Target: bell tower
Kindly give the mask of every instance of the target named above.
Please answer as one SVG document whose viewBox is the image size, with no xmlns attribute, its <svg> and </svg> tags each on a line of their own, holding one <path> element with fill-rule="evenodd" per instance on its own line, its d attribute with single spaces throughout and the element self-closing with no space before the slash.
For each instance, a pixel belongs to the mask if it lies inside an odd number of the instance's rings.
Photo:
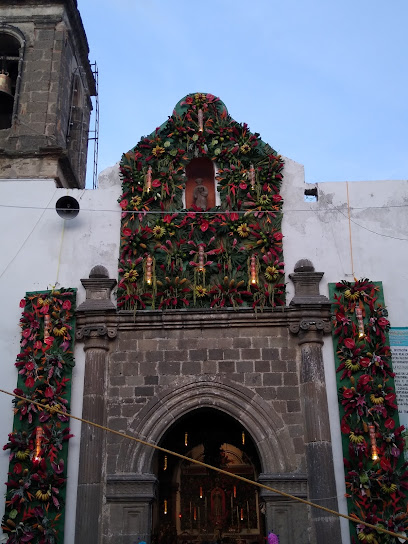
<svg viewBox="0 0 408 544">
<path fill-rule="evenodd" d="M 57 187 L 80 188 L 85 187 L 85 179 L 90 115 L 92 107 L 91 97 L 96 95 L 95 82 L 88 58 L 89 49 L 76 0 L 2 0 L 0 7 L 0 179 L 13 179 L 50 178 L 55 180 Z"/>
</svg>

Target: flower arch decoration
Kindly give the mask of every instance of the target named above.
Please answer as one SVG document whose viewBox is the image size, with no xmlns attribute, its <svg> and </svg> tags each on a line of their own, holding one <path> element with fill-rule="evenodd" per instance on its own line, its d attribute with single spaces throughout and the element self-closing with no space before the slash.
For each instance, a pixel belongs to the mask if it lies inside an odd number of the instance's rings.
<svg viewBox="0 0 408 544">
<path fill-rule="evenodd" d="M 285 297 L 281 223 L 282 198 L 280 194 L 283 160 L 270 146 L 262 141 L 258 133 L 252 133 L 246 124 L 233 121 L 221 99 L 210 94 L 196 93 L 188 95 L 178 103 L 168 120 L 123 156 L 120 166 L 123 192 L 119 200 L 122 212 L 118 297 L 118 308 L 127 310 L 150 309 L 251 307 L 255 309 L 271 308 L 284 305 Z M 183 209 L 183 196 L 186 186 L 186 168 L 194 158 L 206 157 L 217 165 L 215 179 L 221 204 L 208 209 L 197 208 L 194 204 L 188 209 Z"/>
</svg>

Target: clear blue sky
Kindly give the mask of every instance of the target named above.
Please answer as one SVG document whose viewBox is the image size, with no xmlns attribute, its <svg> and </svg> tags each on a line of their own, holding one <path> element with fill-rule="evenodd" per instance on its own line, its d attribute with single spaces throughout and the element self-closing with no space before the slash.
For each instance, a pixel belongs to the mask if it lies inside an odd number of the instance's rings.
<svg viewBox="0 0 408 544">
<path fill-rule="evenodd" d="M 99 69 L 100 121 L 99 171 L 113 164 L 144 135 L 148 134 L 168 118 L 176 103 L 188 93 L 200 91 L 219 96 L 235 120 L 248 123 L 251 130 L 260 133 L 263 139 L 282 154 L 304 164 L 307 182 L 389 179 L 408 179 L 408 95 L 407 52 L 408 0 L 348 0 L 337 1 L 319 0 L 204 0 L 77 0 L 90 45 L 90 60 L 97 62 Z"/>
</svg>

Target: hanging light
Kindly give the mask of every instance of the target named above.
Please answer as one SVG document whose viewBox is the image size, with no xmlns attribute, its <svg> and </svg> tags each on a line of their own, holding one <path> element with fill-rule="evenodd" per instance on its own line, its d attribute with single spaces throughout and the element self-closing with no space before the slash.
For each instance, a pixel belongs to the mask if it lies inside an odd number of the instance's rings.
<svg viewBox="0 0 408 544">
<path fill-rule="evenodd" d="M 378 459 L 378 452 L 375 435 L 375 426 L 373 425 L 369 425 L 369 433 L 371 445 L 371 456 L 373 461 L 379 460 Z"/>
<path fill-rule="evenodd" d="M 246 432 L 242 431 L 241 440 L 242 438 L 242 445 L 245 445 L 245 433 Z"/>
<path fill-rule="evenodd" d="M 364 327 L 363 316 L 362 309 L 358 307 L 356 307 L 355 311 L 358 323 L 359 334 L 359 338 L 363 338 L 365 336 Z"/>
<path fill-rule="evenodd" d="M 200 245 L 198 249 L 198 270 L 201 272 L 205 271 L 204 270 L 204 246 L 202 245 Z"/>
<path fill-rule="evenodd" d="M 253 164 L 250 165 L 249 175 L 250 183 L 252 188 L 254 188 L 255 184 L 255 170 Z"/>
<path fill-rule="evenodd" d="M 244 513 L 243 508 L 241 508 L 240 513 L 240 520 L 243 521 L 244 519 Z"/>
<path fill-rule="evenodd" d="M 150 192 L 152 188 L 152 168 L 153 167 L 149 166 L 148 169 L 145 182 L 146 182 L 145 186 L 146 188 L 146 192 Z"/>
<path fill-rule="evenodd" d="M 250 266 L 250 271 L 251 283 L 252 285 L 256 285 L 257 283 L 256 264 L 256 256 L 254 253 L 251 257 Z"/>
<path fill-rule="evenodd" d="M 150 285 L 152 284 L 152 268 L 153 260 L 151 256 L 149 254 L 146 258 L 146 282 L 149 286 Z"/>
<path fill-rule="evenodd" d="M 201 500 L 203 497 L 203 491 L 201 486 L 200 485 L 199 492 L 199 496 Z"/>
<path fill-rule="evenodd" d="M 234 484 L 233 489 L 233 497 L 236 498 L 236 487 Z"/>
<path fill-rule="evenodd" d="M 188 446 L 188 432 L 185 432 L 184 439 L 185 446 Z"/>
<path fill-rule="evenodd" d="M 164 514 L 167 514 L 168 512 L 168 502 L 165 498 L 164 503 Z"/>
<path fill-rule="evenodd" d="M 164 459 L 163 470 L 166 471 L 167 469 L 168 463 L 168 459 L 166 454 L 164 457 Z"/>
<path fill-rule="evenodd" d="M 40 454 L 43 436 L 43 431 L 42 427 L 36 427 L 35 446 L 35 458 L 33 458 L 37 461 L 41 460 Z"/>
<path fill-rule="evenodd" d="M 202 132 L 203 132 L 203 113 L 202 109 L 199 109 L 198 112 L 198 119 L 199 131 Z"/>
<path fill-rule="evenodd" d="M 193 518 L 195 522 L 197 519 L 197 509 L 194 505 L 194 509 Z"/>
</svg>

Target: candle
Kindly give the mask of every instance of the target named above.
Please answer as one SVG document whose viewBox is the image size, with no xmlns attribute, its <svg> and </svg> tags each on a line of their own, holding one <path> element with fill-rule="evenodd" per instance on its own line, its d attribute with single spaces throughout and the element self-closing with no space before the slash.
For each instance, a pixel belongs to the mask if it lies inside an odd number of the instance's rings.
<svg viewBox="0 0 408 544">
<path fill-rule="evenodd" d="M 198 265 L 199 263 L 198 269 L 200 272 L 204 271 L 204 248 L 201 244 L 198 249 Z"/>
<path fill-rule="evenodd" d="M 199 109 L 198 112 L 198 119 L 199 131 L 202 132 L 203 132 L 203 113 L 202 109 Z"/>
<path fill-rule="evenodd" d="M 151 191 L 152 185 L 152 169 L 150 165 L 149 167 L 146 176 L 146 191 L 149 192 Z"/>
<path fill-rule="evenodd" d="M 149 285 L 151 285 L 152 281 L 152 266 L 153 260 L 151 256 L 149 254 L 146 258 L 146 283 Z"/>
<path fill-rule="evenodd" d="M 256 257 L 254 253 L 251 257 L 250 271 L 251 275 L 251 283 L 252 285 L 256 285 L 257 281 L 256 274 Z M 245 442 L 245 434 L 246 433 L 242 432 L 242 443 L 244 446 Z"/>
<path fill-rule="evenodd" d="M 35 443 L 36 447 L 35 456 L 35 460 L 38 461 L 40 460 L 41 443 L 43 436 L 43 431 L 42 427 L 37 427 L 36 430 L 36 434 Z"/>
<path fill-rule="evenodd" d="M 255 184 L 255 170 L 253 164 L 251 164 L 250 167 L 249 175 L 251 187 L 254 188 Z"/>
<path fill-rule="evenodd" d="M 359 334 L 359 338 L 363 338 L 365 335 L 364 330 L 364 326 L 362 309 L 358 307 L 357 306 L 355 310 L 358 322 Z"/>
<path fill-rule="evenodd" d="M 46 339 L 50 336 L 51 320 L 50 315 L 46 314 L 44 317 L 44 340 L 48 340 Z"/>
</svg>

